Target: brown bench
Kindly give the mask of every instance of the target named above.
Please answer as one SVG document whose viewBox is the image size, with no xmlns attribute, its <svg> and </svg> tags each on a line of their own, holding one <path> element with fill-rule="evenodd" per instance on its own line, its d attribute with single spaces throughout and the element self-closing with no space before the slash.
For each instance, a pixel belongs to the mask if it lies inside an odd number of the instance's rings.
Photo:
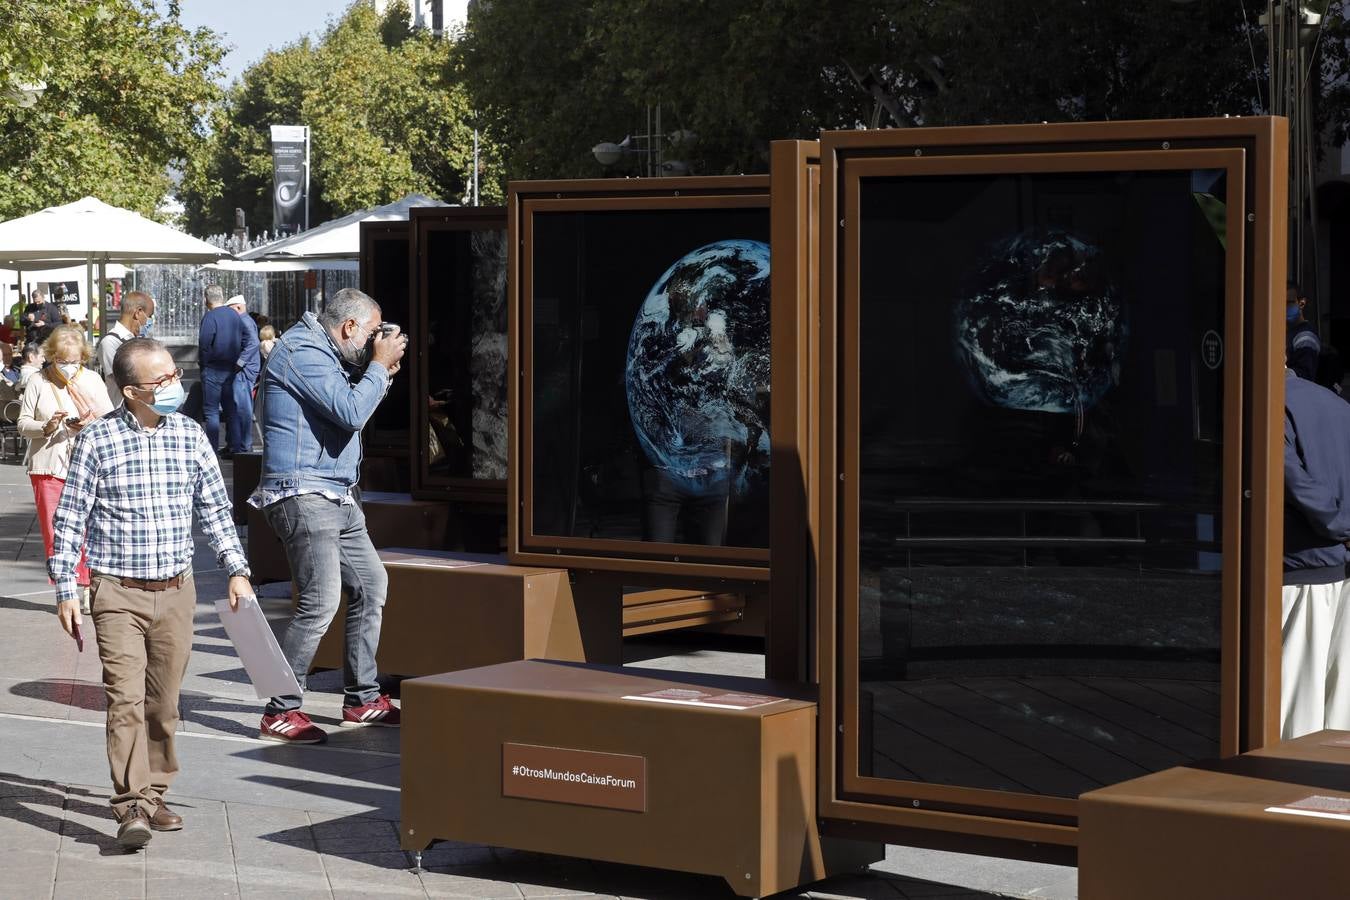
<svg viewBox="0 0 1350 900">
<path fill-rule="evenodd" d="M 1350 732 L 1324 731 L 1235 757 L 1172 768 L 1081 795 L 1079 807 L 1079 890 L 1084 900 L 1105 900 L 1148 897 L 1157 900 L 1210 897 L 1232 900 L 1284 897 L 1314 900 L 1350 897 L 1342 855 L 1350 844 L 1350 819 L 1323 818 L 1267 811 L 1316 796 L 1341 798 L 1350 809 Z"/>
<path fill-rule="evenodd" d="M 707 592 L 674 589 L 625 591 L 622 598 L 622 633 L 623 637 L 739 621 L 743 618 L 746 602 L 744 594 Z"/>
<path fill-rule="evenodd" d="M 376 662 L 381 673 L 408 676 L 431 674 L 529 658 L 618 661 L 617 634 L 614 640 L 588 641 L 584 629 L 586 608 L 578 612 L 566 570 L 505 565 L 499 557 L 395 548 L 378 551 L 390 580 Z M 344 650 L 343 604 L 320 644 L 313 663 L 313 668 L 341 668 Z"/>
<path fill-rule="evenodd" d="M 658 679 L 619 668 L 531 660 L 409 680 L 402 684 L 402 847 L 417 852 L 442 839 L 706 874 L 724 878 L 737 894 L 758 898 L 882 859 L 883 845 L 821 838 L 816 821 L 816 704 L 797 687 L 744 678 L 664 673 Z"/>
</svg>

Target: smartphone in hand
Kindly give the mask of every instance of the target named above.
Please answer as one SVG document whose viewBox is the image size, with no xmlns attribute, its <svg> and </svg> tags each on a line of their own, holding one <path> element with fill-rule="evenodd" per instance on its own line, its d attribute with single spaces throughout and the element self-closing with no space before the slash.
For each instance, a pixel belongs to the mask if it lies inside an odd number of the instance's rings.
<svg viewBox="0 0 1350 900">
<path fill-rule="evenodd" d="M 77 646 L 77 652 L 83 652 L 84 647 L 84 643 L 79 623 L 72 624 L 72 636 L 76 642 Z"/>
</svg>

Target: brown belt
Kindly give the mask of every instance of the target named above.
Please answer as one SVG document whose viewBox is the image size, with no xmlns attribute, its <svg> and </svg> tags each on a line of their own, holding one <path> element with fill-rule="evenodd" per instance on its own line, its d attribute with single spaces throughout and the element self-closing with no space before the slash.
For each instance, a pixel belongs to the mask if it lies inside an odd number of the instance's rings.
<svg viewBox="0 0 1350 900">
<path fill-rule="evenodd" d="M 150 580 L 96 573 L 96 577 L 106 578 L 115 582 L 126 588 L 156 592 L 179 588 L 191 577 L 191 572 L 187 571 L 171 578 L 163 580 Z"/>
</svg>

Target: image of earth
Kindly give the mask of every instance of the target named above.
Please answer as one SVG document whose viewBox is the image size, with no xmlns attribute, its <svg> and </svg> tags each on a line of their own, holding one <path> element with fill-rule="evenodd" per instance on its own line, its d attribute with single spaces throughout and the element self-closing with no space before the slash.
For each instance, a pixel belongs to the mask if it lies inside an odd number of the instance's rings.
<svg viewBox="0 0 1350 900">
<path fill-rule="evenodd" d="M 720 240 L 689 252 L 671 265 L 650 289 L 639 310 L 628 343 L 625 382 L 630 417 L 637 436 L 650 463 L 692 494 L 737 491 L 767 477 L 769 461 L 770 309 L 770 247 L 759 240 Z"/>
<path fill-rule="evenodd" d="M 954 349 L 974 390 L 991 403 L 1008 409 L 1081 414 L 1096 404 L 1118 380 L 1128 331 L 1122 292 L 1110 276 L 1102 250 L 1090 242 L 1059 229 L 1034 229 L 995 244 L 976 266 L 974 278 L 954 309 Z"/>
</svg>

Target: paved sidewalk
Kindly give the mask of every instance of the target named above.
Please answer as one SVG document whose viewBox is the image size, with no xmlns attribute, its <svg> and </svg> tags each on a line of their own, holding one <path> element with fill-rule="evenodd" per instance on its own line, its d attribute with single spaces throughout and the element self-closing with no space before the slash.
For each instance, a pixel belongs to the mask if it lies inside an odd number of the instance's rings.
<svg viewBox="0 0 1350 900">
<path fill-rule="evenodd" d="M 115 844 L 104 743 L 101 671 L 87 617 L 85 653 L 80 653 L 57 625 L 29 483 L 20 465 L 0 464 L 0 715 L 0 898 L 266 897 L 303 898 L 624 896 L 638 898 L 731 898 L 730 890 L 718 879 L 469 845 L 438 843 L 424 857 L 425 872 L 412 873 L 410 857 L 397 846 L 399 740 L 396 729 L 340 730 L 340 673 L 316 674 L 305 707 L 332 737 L 323 747 L 287 747 L 255 739 L 261 704 L 254 696 L 211 605 L 224 594 L 225 577 L 200 539 L 195 565 L 199 598 L 193 655 L 183 687 L 179 746 L 181 773 L 168 799 L 186 821 L 182 832 L 157 834 L 144 852 L 126 855 Z M 891 847 L 886 861 L 857 876 L 834 878 L 790 897 L 916 898 L 1007 896 L 1065 898 L 1076 897 L 1076 872 L 1069 868 Z M 759 675 L 763 658 L 734 647 L 720 649 L 644 641 L 631 647 L 632 665 Z M 269 616 L 280 626 L 290 608 L 286 585 L 261 590 Z"/>
</svg>

